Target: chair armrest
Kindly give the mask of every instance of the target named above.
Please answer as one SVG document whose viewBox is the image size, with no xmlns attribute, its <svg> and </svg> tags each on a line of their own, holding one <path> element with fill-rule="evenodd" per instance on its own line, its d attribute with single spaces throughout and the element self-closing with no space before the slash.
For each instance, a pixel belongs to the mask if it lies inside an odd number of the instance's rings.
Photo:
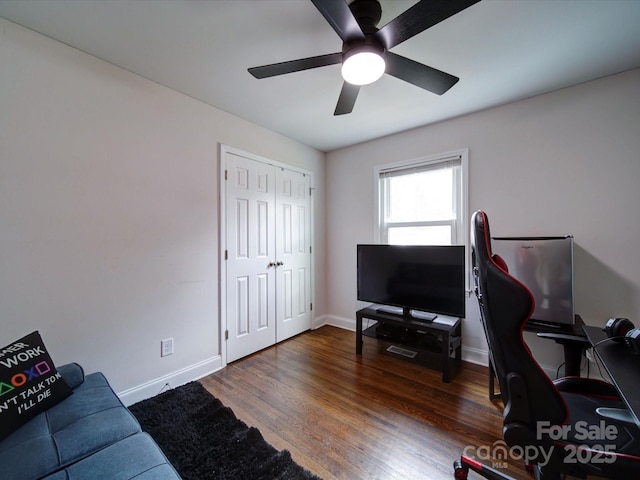
<svg viewBox="0 0 640 480">
<path fill-rule="evenodd" d="M 75 363 L 68 364 L 57 367 L 58 372 L 60 373 L 65 381 L 72 389 L 75 388 L 84 382 L 85 377 L 84 372 L 82 368 L 79 364 Z"/>
<path fill-rule="evenodd" d="M 607 382 L 598 379 L 579 377 L 563 377 L 552 382 L 560 392 L 571 393 L 608 399 L 617 401 L 621 400 L 619 394 L 614 386 Z"/>
</svg>

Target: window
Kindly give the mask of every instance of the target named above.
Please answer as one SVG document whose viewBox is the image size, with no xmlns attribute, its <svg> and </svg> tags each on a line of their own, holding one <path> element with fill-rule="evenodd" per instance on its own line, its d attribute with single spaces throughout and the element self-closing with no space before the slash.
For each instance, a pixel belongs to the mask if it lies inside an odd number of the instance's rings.
<svg viewBox="0 0 640 480">
<path fill-rule="evenodd" d="M 379 243 L 417 245 L 467 245 L 467 178 L 468 150 L 462 150 L 425 158 L 382 166 L 376 170 L 376 179 L 378 186 L 379 210 L 378 208 Z"/>
</svg>

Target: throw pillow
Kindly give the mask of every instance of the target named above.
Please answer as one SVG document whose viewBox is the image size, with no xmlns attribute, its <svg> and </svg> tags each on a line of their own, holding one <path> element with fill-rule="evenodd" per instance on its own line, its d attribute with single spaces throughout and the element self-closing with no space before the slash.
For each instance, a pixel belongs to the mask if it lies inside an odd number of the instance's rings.
<svg viewBox="0 0 640 480">
<path fill-rule="evenodd" d="M 36 331 L 0 349 L 0 441 L 4 438 L 37 415 L 63 400 L 71 394 L 72 390 L 57 371 L 45 347 L 40 334 Z"/>
</svg>

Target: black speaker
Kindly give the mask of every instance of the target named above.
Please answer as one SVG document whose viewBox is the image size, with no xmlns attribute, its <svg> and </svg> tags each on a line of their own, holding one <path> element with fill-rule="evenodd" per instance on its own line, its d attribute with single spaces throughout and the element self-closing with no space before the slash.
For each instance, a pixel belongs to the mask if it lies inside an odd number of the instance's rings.
<svg viewBox="0 0 640 480">
<path fill-rule="evenodd" d="M 605 326 L 604 330 L 608 337 L 618 341 L 623 341 L 626 334 L 635 328 L 634 324 L 630 320 L 626 318 L 617 317 L 609 319 Z"/>
</svg>

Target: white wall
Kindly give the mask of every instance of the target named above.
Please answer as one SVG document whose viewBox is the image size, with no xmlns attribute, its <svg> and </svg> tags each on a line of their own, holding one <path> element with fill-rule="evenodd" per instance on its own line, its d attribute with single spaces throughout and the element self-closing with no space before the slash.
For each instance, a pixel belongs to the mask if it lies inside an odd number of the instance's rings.
<svg viewBox="0 0 640 480">
<path fill-rule="evenodd" d="M 157 392 L 166 381 L 173 383 L 189 380 L 221 366 L 218 304 L 218 156 L 221 143 L 313 171 L 315 184 L 315 254 L 321 259 L 324 254 L 324 154 L 28 30 L 0 18 L 0 244 L 0 346 L 34 330 L 40 330 L 56 364 L 77 360 L 88 372 L 101 370 L 128 402 Z M 314 309 L 317 316 L 324 312 L 324 263 L 316 260 Z M 175 339 L 175 355 L 160 358 L 160 340 L 171 336 Z"/>
<path fill-rule="evenodd" d="M 573 87 L 328 153 L 327 174 L 327 242 L 329 323 L 354 326 L 356 303 L 355 259 L 356 243 L 373 242 L 374 198 L 373 168 L 377 165 L 469 147 L 470 160 L 470 213 L 481 208 L 489 214 L 493 235 L 575 235 L 575 262 L 576 310 L 588 324 L 603 325 L 611 316 L 627 316 L 640 326 L 640 224 L 638 220 L 640 201 L 640 70 L 635 70 Z M 471 296 L 463 329 L 463 341 L 466 357 L 477 360 L 479 351 L 487 351 L 475 299 Z M 543 364 L 554 370 L 562 362 L 560 347 L 552 342 L 534 340 L 532 348 Z"/>
</svg>

